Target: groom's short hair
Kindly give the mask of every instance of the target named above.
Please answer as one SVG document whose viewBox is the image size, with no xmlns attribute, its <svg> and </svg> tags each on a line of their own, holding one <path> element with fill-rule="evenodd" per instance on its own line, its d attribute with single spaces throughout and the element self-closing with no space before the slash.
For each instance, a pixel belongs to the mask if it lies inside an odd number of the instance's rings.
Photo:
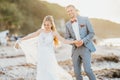
<svg viewBox="0 0 120 80">
<path fill-rule="evenodd" d="M 64 8 L 66 9 L 70 7 L 74 7 L 72 8 L 76 9 L 74 5 L 69 5 Z"/>
</svg>

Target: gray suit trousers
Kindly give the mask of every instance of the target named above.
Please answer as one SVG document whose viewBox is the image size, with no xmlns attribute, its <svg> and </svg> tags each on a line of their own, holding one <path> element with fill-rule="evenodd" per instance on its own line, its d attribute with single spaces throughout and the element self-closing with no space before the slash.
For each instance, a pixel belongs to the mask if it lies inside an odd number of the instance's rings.
<svg viewBox="0 0 120 80">
<path fill-rule="evenodd" d="M 74 72 L 76 77 L 76 80 L 83 80 L 81 73 L 81 64 L 83 63 L 84 70 L 87 75 L 89 79 L 90 80 L 96 80 L 95 75 L 94 75 L 92 70 L 91 67 L 91 54 L 88 48 L 87 49 L 84 45 L 78 48 L 76 48 L 71 52 L 73 52 L 72 57 L 73 64 L 74 68 Z"/>
</svg>

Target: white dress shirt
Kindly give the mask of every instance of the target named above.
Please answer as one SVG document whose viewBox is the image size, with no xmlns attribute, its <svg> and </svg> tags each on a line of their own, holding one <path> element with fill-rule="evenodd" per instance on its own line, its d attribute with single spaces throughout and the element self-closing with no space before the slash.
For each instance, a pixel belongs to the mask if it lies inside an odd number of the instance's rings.
<svg viewBox="0 0 120 80">
<path fill-rule="evenodd" d="M 73 24 L 72 22 L 72 27 L 75 34 L 77 40 L 81 40 L 79 30 L 78 22 L 74 22 Z"/>
</svg>

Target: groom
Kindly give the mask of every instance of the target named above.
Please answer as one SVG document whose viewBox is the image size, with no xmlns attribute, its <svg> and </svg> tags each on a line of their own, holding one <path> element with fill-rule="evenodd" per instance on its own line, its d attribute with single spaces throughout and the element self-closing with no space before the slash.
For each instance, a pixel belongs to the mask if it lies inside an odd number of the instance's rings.
<svg viewBox="0 0 120 80">
<path fill-rule="evenodd" d="M 81 65 L 83 62 L 84 71 L 85 71 L 87 75 L 90 80 L 96 80 L 95 75 L 94 75 L 92 70 L 91 67 L 91 52 L 94 52 L 96 50 L 92 42 L 92 39 L 95 33 L 94 33 L 91 23 L 90 23 L 88 18 L 86 17 L 82 17 L 77 14 L 76 8 L 72 5 L 68 5 L 66 8 L 67 13 L 70 17 L 70 19 L 66 24 L 66 33 L 65 35 L 66 39 L 77 40 L 78 40 L 78 43 L 74 44 L 72 44 L 73 48 L 72 46 L 72 58 L 74 69 L 75 74 L 76 78 L 76 80 L 83 80 L 82 76 L 81 75 Z"/>
</svg>

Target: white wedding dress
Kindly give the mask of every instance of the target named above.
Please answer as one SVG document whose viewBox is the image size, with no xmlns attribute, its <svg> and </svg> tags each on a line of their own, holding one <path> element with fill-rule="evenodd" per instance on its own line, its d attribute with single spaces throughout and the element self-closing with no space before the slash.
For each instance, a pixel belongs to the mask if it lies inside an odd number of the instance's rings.
<svg viewBox="0 0 120 80">
<path fill-rule="evenodd" d="M 20 46 L 24 53 L 25 53 L 26 57 L 28 63 L 37 64 L 37 73 L 36 80 L 73 80 L 71 75 L 61 67 L 59 65 L 57 62 L 55 55 L 53 41 L 53 36 L 52 32 L 47 33 L 43 32 L 41 32 L 39 36 L 35 38 L 27 40 L 25 40 L 19 43 Z"/>
</svg>

